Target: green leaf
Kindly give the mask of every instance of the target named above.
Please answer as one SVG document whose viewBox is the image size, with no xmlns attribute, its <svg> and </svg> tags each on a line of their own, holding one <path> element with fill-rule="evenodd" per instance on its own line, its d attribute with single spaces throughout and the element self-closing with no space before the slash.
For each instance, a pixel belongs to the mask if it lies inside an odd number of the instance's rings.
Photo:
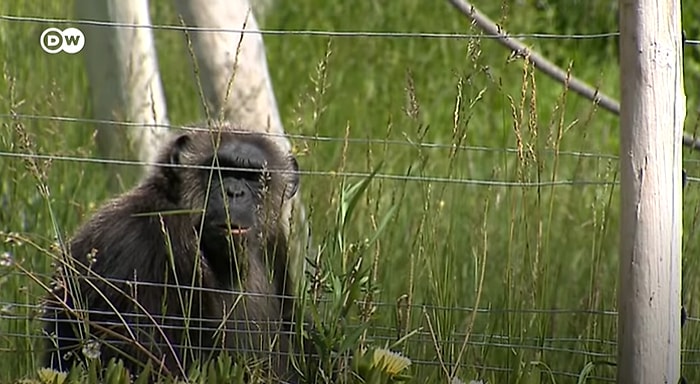
<svg viewBox="0 0 700 384">
<path fill-rule="evenodd" d="M 370 239 L 368 245 L 372 244 L 378 239 L 380 235 L 386 227 L 391 219 L 392 219 L 398 210 L 398 205 L 393 205 L 389 210 L 384 216 L 377 229 Z"/>
<path fill-rule="evenodd" d="M 591 361 L 586 364 L 580 372 L 577 380 L 577 384 L 584 384 L 587 380 L 589 376 L 597 365 L 616 366 L 616 363 L 612 362 L 604 361 Z"/>
<path fill-rule="evenodd" d="M 346 224 L 349 220 L 360 198 L 367 188 L 370 182 L 375 176 L 383 165 L 381 161 L 378 166 L 364 179 L 348 188 L 344 188 L 341 192 L 341 232 L 344 232 Z"/>
</svg>

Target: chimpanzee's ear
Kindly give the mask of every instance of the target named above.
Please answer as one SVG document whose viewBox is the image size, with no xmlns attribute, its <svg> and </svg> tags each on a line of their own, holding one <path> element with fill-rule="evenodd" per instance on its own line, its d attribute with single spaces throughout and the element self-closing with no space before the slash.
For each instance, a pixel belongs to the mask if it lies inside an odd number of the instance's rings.
<svg viewBox="0 0 700 384">
<path fill-rule="evenodd" d="M 169 148 L 165 148 L 165 153 L 161 154 L 162 167 L 160 171 L 167 180 L 168 184 L 166 190 L 163 192 L 174 202 L 178 202 L 181 196 L 179 191 L 182 179 L 181 171 L 178 166 L 182 163 L 181 159 L 183 152 L 191 140 L 190 136 L 183 134 L 169 143 Z"/>
<path fill-rule="evenodd" d="M 170 164 L 177 165 L 181 164 L 181 154 L 191 140 L 190 135 L 184 134 L 175 139 L 171 148 L 169 156 L 169 160 Z"/>
<path fill-rule="evenodd" d="M 298 162 L 294 156 L 290 154 L 289 157 L 289 172 L 286 179 L 288 184 L 286 190 L 285 189 L 286 198 L 291 198 L 295 196 L 298 190 L 300 181 L 299 170 Z"/>
</svg>

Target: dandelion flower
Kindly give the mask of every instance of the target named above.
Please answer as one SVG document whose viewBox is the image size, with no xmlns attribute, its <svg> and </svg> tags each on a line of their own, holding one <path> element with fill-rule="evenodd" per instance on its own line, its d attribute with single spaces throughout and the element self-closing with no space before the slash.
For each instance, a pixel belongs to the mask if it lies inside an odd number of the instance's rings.
<svg viewBox="0 0 700 384">
<path fill-rule="evenodd" d="M 373 357 L 372 366 L 382 369 L 385 372 L 391 375 L 395 375 L 402 371 L 411 365 L 411 360 L 395 352 L 393 352 L 387 349 L 378 348 L 373 351 Z"/>
<path fill-rule="evenodd" d="M 42 368 L 38 370 L 38 377 L 41 383 L 52 384 L 62 384 L 66 382 L 67 376 L 67 372 L 61 372 L 48 368 Z"/>
</svg>

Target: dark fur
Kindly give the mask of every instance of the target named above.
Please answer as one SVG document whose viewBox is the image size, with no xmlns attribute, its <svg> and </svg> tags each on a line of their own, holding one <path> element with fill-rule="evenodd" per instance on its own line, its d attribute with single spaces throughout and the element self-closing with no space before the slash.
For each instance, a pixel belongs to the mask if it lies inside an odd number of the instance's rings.
<svg viewBox="0 0 700 384">
<path fill-rule="evenodd" d="M 281 153 L 274 142 L 259 134 L 235 130 L 224 123 L 217 156 L 222 167 L 263 168 L 270 173 L 263 184 L 259 174 L 174 167 L 154 167 L 136 188 L 106 204 L 78 230 L 69 245 L 69 254 L 64 261 L 75 267 L 60 267 L 56 280 L 57 286 L 45 303 L 46 332 L 52 336 L 44 361 L 46 366 L 64 370 L 84 358 L 82 351 L 86 339 L 98 340 L 103 363 L 113 357 L 121 357 L 133 373 L 150 360 L 158 371 L 163 367 L 177 375 L 182 367 L 187 371 L 193 359 L 211 357 L 211 353 L 227 349 L 237 356 L 255 356 L 278 377 L 293 377 L 289 356 L 291 345 L 290 326 L 293 304 L 288 270 L 286 209 L 297 188 L 296 162 L 290 154 Z M 201 132 L 181 134 L 164 146 L 157 163 L 211 167 L 217 133 Z M 77 297 L 81 297 L 79 309 L 90 309 L 89 319 L 72 315 L 60 302 L 76 310 Z M 247 233 L 232 240 L 231 229 L 240 224 L 250 227 Z M 231 223 L 227 223 L 222 196 L 226 196 Z M 230 194 L 222 194 L 221 180 Z M 186 332 L 183 318 L 191 319 Z M 122 281 L 106 282 L 96 276 Z M 211 176 L 211 191 L 207 196 L 207 186 Z M 205 214 L 203 210 L 208 195 L 209 204 Z"/>
</svg>

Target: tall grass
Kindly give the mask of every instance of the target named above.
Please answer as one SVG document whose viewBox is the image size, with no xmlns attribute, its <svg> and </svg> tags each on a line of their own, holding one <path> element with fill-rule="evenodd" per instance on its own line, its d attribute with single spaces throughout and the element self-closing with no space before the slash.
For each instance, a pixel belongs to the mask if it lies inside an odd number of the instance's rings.
<svg viewBox="0 0 700 384">
<path fill-rule="evenodd" d="M 301 136 L 293 141 L 303 171 L 302 188 L 318 248 L 316 276 L 308 276 L 310 286 L 335 300 L 314 315 L 324 324 L 324 341 L 336 351 L 342 345 L 351 355 L 364 347 L 388 347 L 410 358 L 414 382 L 448 382 L 448 378 L 481 379 L 494 383 L 571 382 L 588 377 L 614 379 L 619 208 L 617 181 L 617 120 L 538 73 L 528 63 L 513 59 L 489 39 L 351 38 L 270 35 L 265 37 L 273 80 L 287 131 Z M 97 158 L 90 124 L 58 121 L 47 116 L 90 117 L 83 62 L 79 55 L 47 55 L 39 50 L 38 37 L 45 24 L 1 21 L 2 64 L 0 132 L 0 341 L 0 382 L 34 376 L 39 333 L 34 317 L 42 289 L 24 270 L 45 284 L 49 280 L 51 253 L 102 200 L 111 195 L 102 165 L 60 157 Z M 393 31 L 477 32 L 446 4 L 412 0 L 397 2 L 330 2 L 309 0 L 277 3 L 263 24 L 267 28 Z M 556 1 L 539 2 L 507 2 L 478 4 L 511 32 L 589 33 L 618 30 L 610 9 L 596 3 Z M 619 94 L 615 40 L 527 40 L 562 65 L 612 95 Z M 155 30 L 171 122 L 179 125 L 203 119 L 181 32 Z M 684 299 L 693 320 L 698 272 L 698 194 L 691 183 L 684 195 Z M 62 3 L 1 3 L 2 14 L 70 19 L 70 7 Z M 692 320 L 684 329 L 684 362 L 694 362 L 699 335 Z M 167 2 L 152 2 L 154 23 L 180 23 Z M 31 151 L 60 158 L 33 164 L 8 154 Z M 684 166 L 692 177 L 699 172 L 694 153 L 687 153 Z M 140 171 L 135 167 L 122 175 L 127 189 Z M 696 364 L 683 367 L 686 377 L 700 377 Z M 697 113 L 690 111 L 687 130 L 696 127 Z M 698 30 L 697 20 L 685 18 L 687 29 Z M 694 79 L 697 71 L 687 74 L 687 88 Z M 690 105 L 697 103 L 696 95 L 688 91 Z M 692 55 L 686 67 L 698 67 Z"/>
</svg>

